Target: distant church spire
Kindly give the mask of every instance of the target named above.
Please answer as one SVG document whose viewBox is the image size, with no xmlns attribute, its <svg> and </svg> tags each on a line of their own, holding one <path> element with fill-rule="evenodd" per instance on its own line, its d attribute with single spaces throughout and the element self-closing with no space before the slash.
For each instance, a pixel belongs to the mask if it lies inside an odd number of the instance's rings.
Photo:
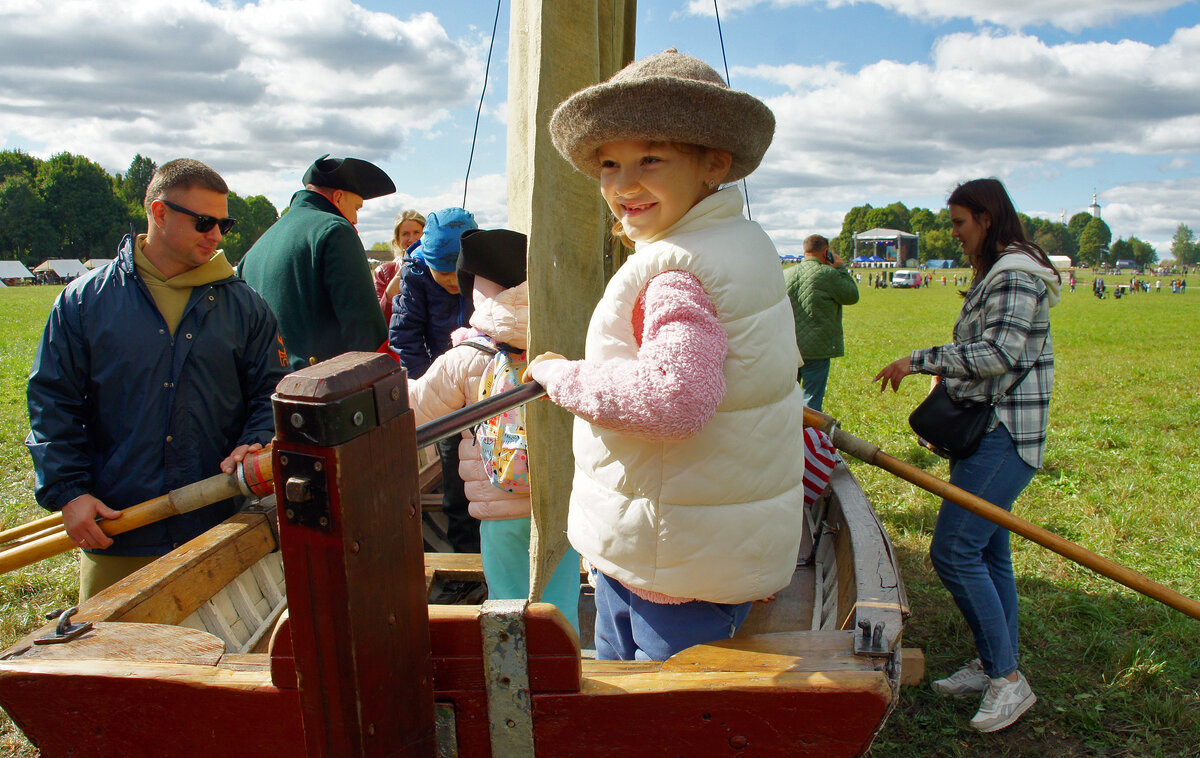
<svg viewBox="0 0 1200 758">
<path fill-rule="evenodd" d="M 1097 201 L 1097 195 L 1094 191 L 1093 196 L 1093 201 L 1088 210 L 1093 217 L 1099 219 L 1101 216 L 1101 207 Z"/>
</svg>

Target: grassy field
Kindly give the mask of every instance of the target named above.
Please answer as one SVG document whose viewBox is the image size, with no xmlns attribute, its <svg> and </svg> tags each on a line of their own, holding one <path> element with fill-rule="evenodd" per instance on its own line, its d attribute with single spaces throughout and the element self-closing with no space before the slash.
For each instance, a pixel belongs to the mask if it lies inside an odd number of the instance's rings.
<svg viewBox="0 0 1200 758">
<path fill-rule="evenodd" d="M 1191 597 L 1200 598 L 1198 499 L 1200 488 L 1200 395 L 1192 383 L 1200 367 L 1200 296 L 1147 293 L 1099 301 L 1090 295 L 1090 276 L 1083 274 L 1076 294 L 1067 293 L 1052 317 L 1057 366 L 1046 465 L 1017 503 L 1016 513 Z M 925 684 L 903 690 L 901 702 L 872 748 L 871 756 L 1200 756 L 1200 622 L 1137 595 L 1036 545 L 1014 537 L 1014 559 L 1022 608 L 1022 666 L 1040 700 L 1016 726 L 995 735 L 978 735 L 966 725 L 977 703 L 938 697 Z M 953 285 L 919 290 L 872 290 L 863 285 L 861 302 L 845 310 L 848 356 L 834 361 L 825 408 L 850 432 L 935 475 L 946 476 L 946 463 L 917 446 L 905 420 L 928 387 L 925 377 L 909 377 L 898 394 L 881 395 L 870 379 L 880 368 L 914 348 L 946 342 L 960 302 Z M 905 645 L 923 647 L 932 678 L 944 676 L 974 654 L 968 630 L 930 566 L 927 551 L 938 507 L 937 498 L 877 469 L 852 461 L 851 467 L 882 516 L 900 554 L 913 614 L 905 633 Z M 22 442 L 27 431 L 23 385 L 55 288 L 0 289 L 0 526 L 8 527 L 41 515 L 33 505 L 33 474 Z M 0 578 L 0 648 L 39 622 L 42 612 L 68 604 L 76 591 L 75 558 L 64 556 Z M 0 755 L 35 755 L 7 719 L 0 717 Z"/>
</svg>

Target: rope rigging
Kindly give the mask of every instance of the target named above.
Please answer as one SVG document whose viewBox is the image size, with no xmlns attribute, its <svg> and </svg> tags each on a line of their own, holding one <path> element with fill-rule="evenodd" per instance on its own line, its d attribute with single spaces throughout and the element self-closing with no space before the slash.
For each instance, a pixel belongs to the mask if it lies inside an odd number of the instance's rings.
<svg viewBox="0 0 1200 758">
<path fill-rule="evenodd" d="M 466 172 L 464 179 L 463 208 L 467 208 L 467 195 L 470 173 L 477 140 L 478 129 L 487 88 L 490 69 L 490 64 L 494 47 L 502 3 L 502 0 L 497 0 L 496 11 L 489 46 L 482 89 L 477 111 Z"/>
<path fill-rule="evenodd" d="M 714 11 L 719 39 L 727 86 L 732 87 L 729 71 L 721 23 L 719 13 L 718 0 L 713 0 Z M 744 177 L 741 182 L 746 203 L 746 210 L 748 219 L 753 220 L 747 182 Z"/>
</svg>

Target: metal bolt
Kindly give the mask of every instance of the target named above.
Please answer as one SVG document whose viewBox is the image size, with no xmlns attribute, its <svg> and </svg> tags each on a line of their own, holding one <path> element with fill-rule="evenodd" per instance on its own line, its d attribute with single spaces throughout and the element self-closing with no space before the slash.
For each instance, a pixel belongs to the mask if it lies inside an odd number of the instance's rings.
<svg viewBox="0 0 1200 758">
<path fill-rule="evenodd" d="M 323 470 L 323 461 L 318 460 L 313 463 L 314 471 L 319 472 Z"/>
<path fill-rule="evenodd" d="M 290 421 L 294 428 L 301 428 L 304 424 L 304 417 L 298 412 L 294 412 L 290 417 Z"/>
<path fill-rule="evenodd" d="M 503 642 L 508 641 L 509 637 L 508 633 L 503 632 L 498 633 L 498 639 Z"/>
<path fill-rule="evenodd" d="M 286 455 L 281 455 L 280 458 L 280 462 L 281 466 L 287 466 L 288 464 L 288 459 Z"/>
<path fill-rule="evenodd" d="M 351 548 L 351 553 L 356 554 L 360 552 L 361 547 L 359 541 L 353 541 Z"/>
<path fill-rule="evenodd" d="M 285 512 L 286 517 L 290 520 L 292 520 L 296 517 L 293 509 L 287 509 Z"/>
<path fill-rule="evenodd" d="M 740 750 L 748 746 L 749 741 L 745 736 L 737 735 L 729 738 L 729 744 L 733 749 Z"/>
<path fill-rule="evenodd" d="M 284 493 L 288 502 L 295 503 L 304 503 L 312 500 L 312 489 L 310 480 L 302 477 L 289 477 L 285 483 Z"/>
<path fill-rule="evenodd" d="M 392 401 L 397 401 L 400 396 L 400 392 L 398 387 L 394 387 L 391 389 L 390 396 Z"/>
<path fill-rule="evenodd" d="M 513 719 L 509 718 L 510 719 L 506 719 L 506 726 L 509 728 L 515 728 L 516 724 L 516 723 Z"/>
<path fill-rule="evenodd" d="M 324 527 L 329 525 L 329 519 L 325 517 L 320 517 L 319 522 L 320 526 Z"/>
<path fill-rule="evenodd" d="M 364 414 L 360 411 L 356 411 L 352 418 L 353 424 L 356 426 L 361 426 L 364 422 Z"/>
</svg>

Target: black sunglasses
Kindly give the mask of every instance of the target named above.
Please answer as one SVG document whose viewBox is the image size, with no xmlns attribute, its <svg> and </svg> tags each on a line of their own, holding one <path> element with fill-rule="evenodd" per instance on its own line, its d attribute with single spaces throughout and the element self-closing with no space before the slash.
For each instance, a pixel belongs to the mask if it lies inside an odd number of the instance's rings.
<svg viewBox="0 0 1200 758">
<path fill-rule="evenodd" d="M 162 202 L 171 209 L 195 218 L 195 230 L 200 233 L 207 233 L 216 225 L 222 235 L 228 234 L 236 222 L 235 218 L 229 217 L 218 219 L 214 217 L 200 214 L 163 198 Z"/>
</svg>

